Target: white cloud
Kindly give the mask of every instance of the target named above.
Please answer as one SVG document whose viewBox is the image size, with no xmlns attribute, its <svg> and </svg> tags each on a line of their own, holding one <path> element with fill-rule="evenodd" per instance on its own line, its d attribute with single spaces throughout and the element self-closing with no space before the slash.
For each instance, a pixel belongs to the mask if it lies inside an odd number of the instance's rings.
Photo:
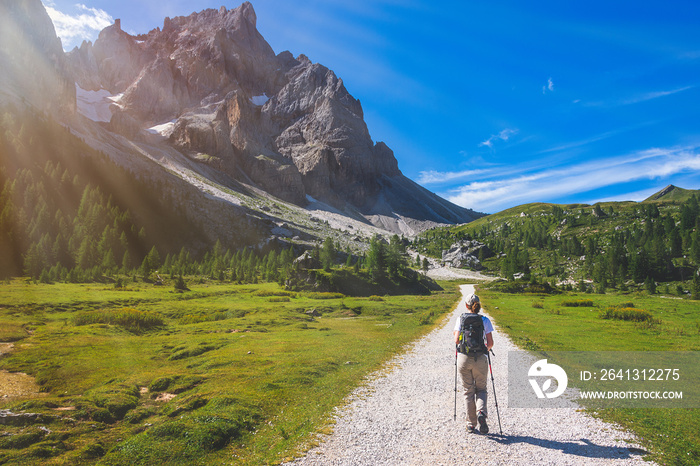
<svg viewBox="0 0 700 466">
<path fill-rule="evenodd" d="M 553 92 L 554 90 L 554 85 L 553 80 L 550 76 L 547 81 L 547 84 L 542 87 L 542 91 L 544 95 L 548 91 Z"/>
<path fill-rule="evenodd" d="M 651 180 L 700 171 L 700 146 L 645 150 L 620 157 L 588 162 L 565 167 L 561 167 L 530 173 L 525 169 L 508 177 L 500 176 L 493 172 L 494 179 L 472 182 L 442 194 L 447 199 L 459 205 L 485 212 L 494 212 L 510 207 L 529 202 L 551 202 L 562 197 L 584 193 L 597 189 L 642 180 Z"/>
<path fill-rule="evenodd" d="M 103 10 L 89 7 L 83 4 L 75 4 L 78 13 L 73 15 L 65 13 L 56 9 L 54 2 L 46 2 L 45 5 L 46 10 L 53 22 L 57 35 L 61 38 L 64 49 L 68 50 L 74 46 L 78 45 L 84 40 L 93 40 L 100 31 L 106 27 L 114 23 L 113 17 Z"/>
<path fill-rule="evenodd" d="M 485 146 L 491 148 L 493 148 L 494 143 L 500 140 L 503 141 L 509 141 L 510 137 L 518 133 L 518 129 L 510 129 L 508 128 L 503 130 L 499 133 L 495 135 L 491 135 L 488 139 L 480 143 L 479 146 Z"/>
</svg>

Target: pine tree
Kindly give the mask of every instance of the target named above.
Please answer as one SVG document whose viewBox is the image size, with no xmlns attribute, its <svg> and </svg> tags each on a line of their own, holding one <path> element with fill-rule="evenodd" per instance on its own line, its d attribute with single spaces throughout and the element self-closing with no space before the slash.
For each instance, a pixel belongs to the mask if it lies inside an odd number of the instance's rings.
<svg viewBox="0 0 700 466">
<path fill-rule="evenodd" d="M 180 274 L 175 282 L 174 287 L 175 291 L 189 291 L 189 290 L 184 280 L 182 275 Z"/>
<path fill-rule="evenodd" d="M 654 280 L 650 277 L 648 276 L 645 281 L 645 287 L 649 294 L 656 294 L 656 284 Z"/>
<path fill-rule="evenodd" d="M 117 265 L 113 254 L 111 249 L 106 252 L 101 264 L 104 269 L 108 272 L 110 272 L 116 269 Z"/>
<path fill-rule="evenodd" d="M 386 250 L 384 241 L 376 234 L 370 241 L 370 248 L 367 254 L 366 261 L 366 265 L 373 279 L 376 280 L 380 279 L 385 275 L 386 259 Z"/>
<path fill-rule="evenodd" d="M 334 264 L 336 255 L 336 248 L 332 238 L 330 236 L 325 238 L 322 248 L 319 255 L 319 258 L 323 267 L 328 273 L 331 269 Z"/>
<path fill-rule="evenodd" d="M 390 244 L 386 251 L 386 260 L 388 275 L 393 278 L 397 277 L 405 266 L 404 254 L 405 250 L 401 241 L 397 235 L 393 235 L 390 240 Z"/>
<path fill-rule="evenodd" d="M 147 262 L 148 261 L 150 270 L 153 271 L 157 270 L 162 264 L 160 255 L 156 247 L 157 246 L 153 246 L 146 257 Z"/>
</svg>

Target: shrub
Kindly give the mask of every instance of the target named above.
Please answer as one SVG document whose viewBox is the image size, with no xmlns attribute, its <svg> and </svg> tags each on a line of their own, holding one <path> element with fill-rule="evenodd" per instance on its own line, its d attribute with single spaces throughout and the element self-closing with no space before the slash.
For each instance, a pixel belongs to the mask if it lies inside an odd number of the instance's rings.
<svg viewBox="0 0 700 466">
<path fill-rule="evenodd" d="M 284 290 L 259 290 L 252 294 L 255 296 L 264 297 L 296 297 L 296 293 Z"/>
<path fill-rule="evenodd" d="M 131 308 L 124 308 L 116 310 L 100 310 L 81 312 L 73 318 L 74 325 L 78 326 L 96 324 L 106 324 L 119 326 L 131 331 L 140 331 L 147 330 L 163 326 L 164 322 L 160 316 L 146 311 L 141 311 Z"/>
<path fill-rule="evenodd" d="M 343 298 L 346 296 L 342 293 L 328 292 L 305 292 L 304 296 L 311 299 L 334 299 Z"/>
<path fill-rule="evenodd" d="M 562 305 L 566 307 L 593 307 L 595 303 L 591 300 L 580 299 L 582 300 L 566 300 L 562 302 Z"/>
<path fill-rule="evenodd" d="M 639 322 L 648 321 L 653 321 L 653 315 L 648 311 L 640 309 L 625 307 L 609 307 L 599 313 L 599 317 L 603 319 L 609 319 L 629 321 Z"/>
<path fill-rule="evenodd" d="M 532 304 L 532 306 L 533 308 L 542 309 L 544 308 L 544 304 L 541 302 L 537 301 L 533 301 Z"/>
<path fill-rule="evenodd" d="M 384 301 L 382 297 L 375 295 L 373 295 L 368 298 L 369 301 L 373 301 L 380 302 Z"/>
</svg>

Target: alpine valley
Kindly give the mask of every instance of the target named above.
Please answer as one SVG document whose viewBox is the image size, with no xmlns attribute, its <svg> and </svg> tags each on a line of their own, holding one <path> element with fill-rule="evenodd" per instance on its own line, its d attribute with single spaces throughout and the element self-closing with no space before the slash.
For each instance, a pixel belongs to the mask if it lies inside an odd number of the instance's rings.
<svg viewBox="0 0 700 466">
<path fill-rule="evenodd" d="M 165 19 L 162 26 L 140 36 L 126 33 L 118 19 L 96 38 L 66 53 L 41 0 L 0 0 L 0 464 L 95 464 L 240 465 L 282 464 L 318 443 L 350 396 L 369 380 L 391 372 L 396 356 L 447 321 L 462 296 L 458 284 L 475 280 L 485 308 L 520 348 L 536 351 L 624 350 L 697 351 L 700 248 L 700 192 L 671 185 L 645 201 L 561 205 L 538 203 L 517 206 L 488 216 L 448 202 L 404 176 L 389 145 L 373 141 L 360 103 L 332 70 L 301 55 L 275 53 L 256 28 L 257 16 L 251 3 Z M 639 435 L 643 453 L 663 465 L 700 463 L 700 421 L 694 409 L 612 410 L 596 413 Z M 578 430 L 569 440 L 526 437 L 514 444 L 482 438 L 508 459 L 514 447 L 579 448 Z M 428 398 L 447 387 L 451 426 L 453 348 L 445 341 L 446 387 L 416 383 Z M 594 460 L 620 459 L 623 451 L 593 445 Z M 414 449 L 435 445 L 432 427 Z M 419 402 L 409 408 L 445 425 Z M 372 440 L 369 435 L 350 439 L 358 445 Z"/>
</svg>

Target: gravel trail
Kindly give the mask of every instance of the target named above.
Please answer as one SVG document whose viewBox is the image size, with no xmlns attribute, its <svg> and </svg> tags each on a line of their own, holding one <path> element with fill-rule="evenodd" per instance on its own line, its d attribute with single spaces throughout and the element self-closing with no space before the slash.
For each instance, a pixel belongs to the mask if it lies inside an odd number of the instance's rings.
<svg viewBox="0 0 700 466">
<path fill-rule="evenodd" d="M 489 424 L 492 435 L 466 434 L 466 409 L 462 398 L 457 400 L 457 422 L 454 421 L 454 355 L 452 331 L 455 321 L 465 308 L 463 299 L 447 322 L 416 343 L 407 353 L 394 359 L 388 370 L 370 376 L 366 384 L 352 394 L 346 406 L 337 411 L 333 434 L 319 436 L 319 445 L 288 465 L 442 465 L 486 463 L 516 465 L 651 465 L 642 459 L 639 447 L 631 434 L 576 410 L 578 406 L 564 409 L 527 409 L 509 408 L 507 400 L 507 351 L 518 350 L 498 328 L 498 323 L 494 321 L 495 356 L 492 362 L 503 435 L 498 435 L 498 424 L 493 397 L 493 385 L 489 379 Z M 473 285 L 462 285 L 463 296 L 473 292 Z"/>
</svg>

